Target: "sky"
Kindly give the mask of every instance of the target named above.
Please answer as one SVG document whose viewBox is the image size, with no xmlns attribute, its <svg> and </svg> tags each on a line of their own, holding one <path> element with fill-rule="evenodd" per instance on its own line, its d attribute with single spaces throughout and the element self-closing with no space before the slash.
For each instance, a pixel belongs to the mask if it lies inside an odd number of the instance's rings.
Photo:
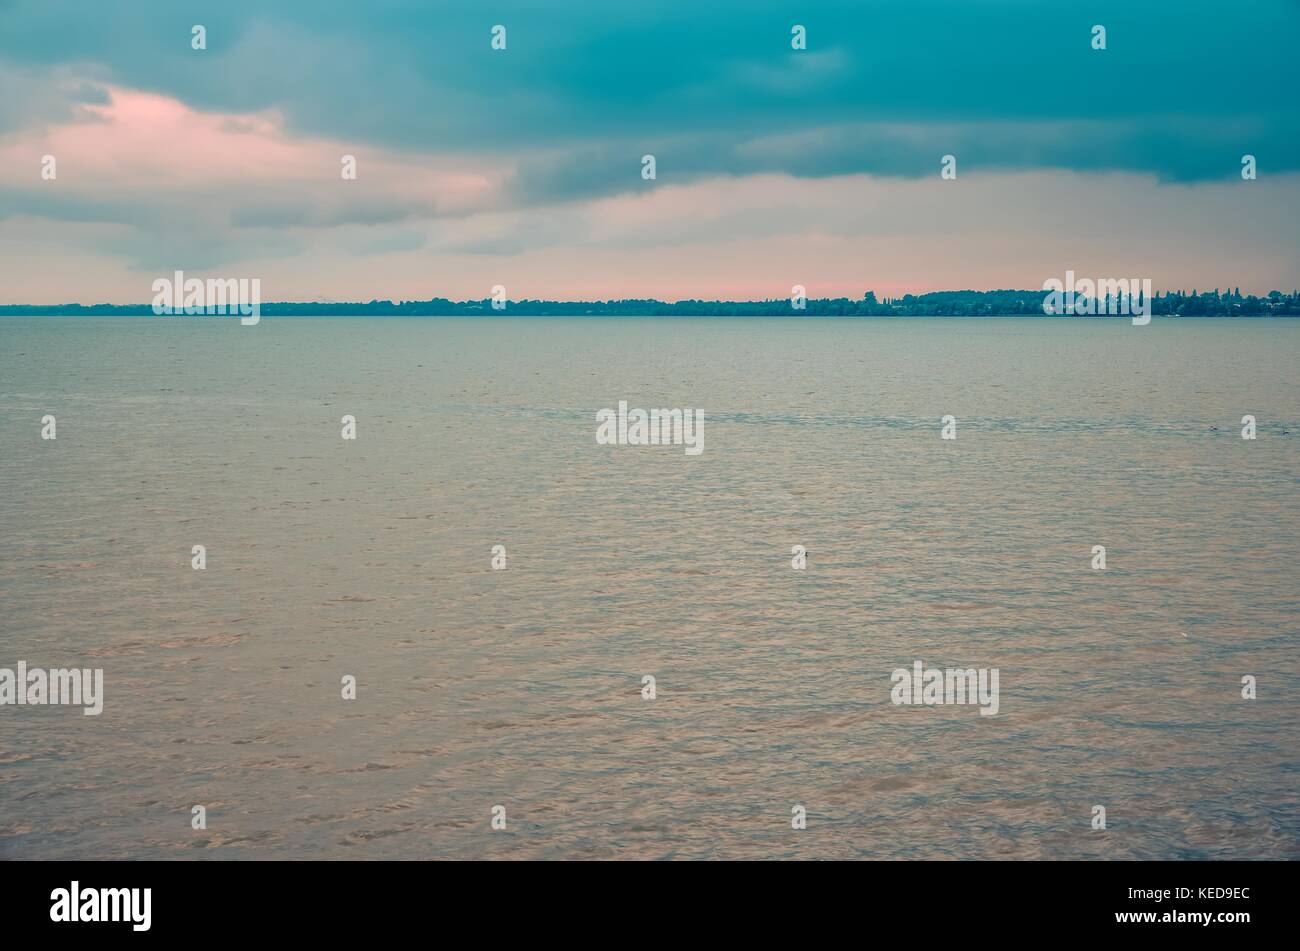
<svg viewBox="0 0 1300 951">
<path fill-rule="evenodd" d="M 939 289 L 1039 288 L 1049 277 L 1150 278 L 1157 289 L 1291 290 L 1300 285 L 1300 0 L 881 0 L 780 2 L 567 0 L 186 2 L 182 0 L 0 0 L 0 303 L 148 303 L 157 276 L 259 277 L 263 300 L 484 299 L 500 284 L 510 299 L 780 299 L 799 283 L 812 296 L 888 297 Z M 1257 178 L 1242 179 L 1242 156 L 1255 155 Z M 792 49 L 793 26 L 805 27 L 806 49 Z M 655 179 L 643 178 L 643 155 L 655 156 Z M 193 26 L 204 27 L 206 49 L 192 48 Z M 345 155 L 356 158 L 356 179 L 341 175 Z M 492 49 L 495 25 L 505 26 L 505 49 Z M 1105 26 L 1106 49 L 1094 49 L 1094 25 Z M 945 155 L 955 157 L 956 177 L 940 176 Z"/>
</svg>

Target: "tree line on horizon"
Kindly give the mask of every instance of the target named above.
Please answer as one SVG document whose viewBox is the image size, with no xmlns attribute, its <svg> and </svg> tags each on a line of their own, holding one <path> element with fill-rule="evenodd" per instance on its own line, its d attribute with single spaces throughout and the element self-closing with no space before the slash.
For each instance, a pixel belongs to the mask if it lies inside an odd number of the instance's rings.
<svg viewBox="0 0 1300 951">
<path fill-rule="evenodd" d="M 511 300 L 503 310 L 494 309 L 492 298 L 457 302 L 443 297 L 419 301 L 372 300 L 368 302 L 269 302 L 261 305 L 262 316 L 727 316 L 889 317 L 962 316 L 979 317 L 1043 315 L 1044 291 L 1006 290 L 980 291 L 964 290 L 930 292 L 880 300 L 869 290 L 861 299 L 837 298 L 808 299 L 803 309 L 795 309 L 788 298 L 754 301 L 624 299 L 604 301 Z M 1275 290 L 1265 296 L 1241 295 L 1239 288 L 1222 293 L 1216 288 L 1213 292 L 1177 291 L 1156 294 L 1150 299 L 1154 316 L 1300 316 L 1300 292 L 1285 293 Z M 151 304 L 38 305 L 0 305 L 0 315 L 61 316 L 153 316 Z M 1099 300 L 1098 313 L 1105 313 L 1105 303 Z"/>
</svg>

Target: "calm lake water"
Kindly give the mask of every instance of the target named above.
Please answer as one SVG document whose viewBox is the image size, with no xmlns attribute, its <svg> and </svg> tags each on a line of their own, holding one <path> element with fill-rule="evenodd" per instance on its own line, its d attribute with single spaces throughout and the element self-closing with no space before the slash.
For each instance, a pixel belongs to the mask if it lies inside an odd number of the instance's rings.
<svg viewBox="0 0 1300 951">
<path fill-rule="evenodd" d="M 0 319 L 0 667 L 103 667 L 104 713 L 91 718 L 72 706 L 0 706 L 0 857 L 9 858 L 1300 858 L 1300 494 L 1300 321 L 951 320 L 391 319 L 91 319 Z M 914 663 L 1000 669 L 1000 708 L 892 705 L 890 672 Z M 706 448 L 597 446 L 595 413 L 624 399 L 633 407 L 700 407 Z M 491 570 L 491 546 L 506 546 L 508 569 Z M 343 414 L 356 416 L 357 440 L 339 438 Z M 807 569 L 791 569 L 791 546 L 807 546 Z M 957 440 L 939 438 L 943 415 L 957 418 Z M 1244 414 L 1258 418 L 1258 439 L 1240 438 Z M 1107 546 L 1107 570 L 1092 570 L 1092 546 Z M 40 439 L 43 415 L 57 417 L 57 439 Z M 506 807 L 507 830 L 491 830 L 492 806 Z M 807 830 L 791 829 L 792 806 L 807 808 Z M 357 700 L 341 699 L 343 676 L 357 677 Z M 207 830 L 191 829 L 192 806 L 206 807 Z M 195 544 L 207 546 L 206 570 L 189 566 Z M 1244 675 L 1258 678 L 1258 699 L 1241 698 Z M 1093 805 L 1106 807 L 1107 830 L 1091 829 Z M 656 699 L 641 699 L 644 674 L 656 677 Z"/>
</svg>

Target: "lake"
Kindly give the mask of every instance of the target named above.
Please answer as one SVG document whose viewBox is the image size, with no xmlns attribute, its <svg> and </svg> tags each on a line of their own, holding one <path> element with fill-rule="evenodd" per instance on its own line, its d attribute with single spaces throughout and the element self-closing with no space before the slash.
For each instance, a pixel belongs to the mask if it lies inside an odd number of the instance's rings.
<svg viewBox="0 0 1300 951">
<path fill-rule="evenodd" d="M 1298 858 L 1300 837 L 1300 592 L 1300 320 L 906 319 L 263 318 L 258 326 L 198 318 L 0 318 L 0 666 L 102 668 L 103 713 L 52 705 L 0 706 L 0 858 Z M 891 671 L 924 667 L 998 669 L 999 707 L 892 703 Z M 700 410 L 704 446 L 598 444 L 597 412 L 627 406 Z M 42 439 L 44 416 L 56 417 L 56 439 Z"/>
</svg>

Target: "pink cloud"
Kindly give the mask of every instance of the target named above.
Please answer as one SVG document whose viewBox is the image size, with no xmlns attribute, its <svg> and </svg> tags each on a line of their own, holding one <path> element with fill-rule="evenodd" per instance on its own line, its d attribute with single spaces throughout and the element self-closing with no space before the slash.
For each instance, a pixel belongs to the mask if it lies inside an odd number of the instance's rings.
<svg viewBox="0 0 1300 951">
<path fill-rule="evenodd" d="M 1229 279 L 1251 290 L 1293 286 L 1294 262 L 1288 252 L 1300 175 L 1195 186 L 1161 186 L 1148 176 L 1037 172 L 967 175 L 959 181 L 882 179 L 860 174 L 808 179 L 775 174 L 710 178 L 678 185 L 668 177 L 625 194 L 540 207 L 507 203 L 516 156 L 484 157 L 389 151 L 289 132 L 278 112 L 202 113 L 168 97 L 113 87 L 107 106 L 83 105 L 78 118 L 0 140 L 0 194 L 20 199 L 0 217 L 0 286 L 5 302 L 146 301 L 150 274 L 182 269 L 201 277 L 233 272 L 262 278 L 265 299 L 481 298 L 502 283 L 512 298 L 782 298 L 801 283 L 811 296 L 857 296 L 869 288 L 882 297 L 939 288 L 1035 288 L 1069 268 L 1082 273 L 1150 276 L 1159 288 L 1196 287 L 1222 266 L 1221 225 L 1231 223 L 1239 237 Z M 339 160 L 347 153 L 358 158 L 358 181 L 341 180 Z M 43 154 L 58 158 L 58 180 L 40 180 Z"/>
<path fill-rule="evenodd" d="M 416 154 L 394 155 L 344 142 L 294 136 L 285 131 L 283 116 L 274 111 L 241 114 L 197 111 L 172 98 L 119 87 L 108 87 L 108 105 L 83 105 L 81 118 L 0 144 L 0 166 L 13 180 L 38 182 L 41 155 L 54 155 L 58 164 L 58 187 L 109 193 L 120 188 L 165 190 L 277 185 L 293 188 L 309 183 L 337 185 L 391 197 L 409 195 L 417 205 L 436 205 L 442 213 L 461 213 L 493 202 L 506 169 L 483 162 Z M 340 175 L 342 156 L 351 154 L 358 162 L 357 182 L 344 182 Z"/>
</svg>

